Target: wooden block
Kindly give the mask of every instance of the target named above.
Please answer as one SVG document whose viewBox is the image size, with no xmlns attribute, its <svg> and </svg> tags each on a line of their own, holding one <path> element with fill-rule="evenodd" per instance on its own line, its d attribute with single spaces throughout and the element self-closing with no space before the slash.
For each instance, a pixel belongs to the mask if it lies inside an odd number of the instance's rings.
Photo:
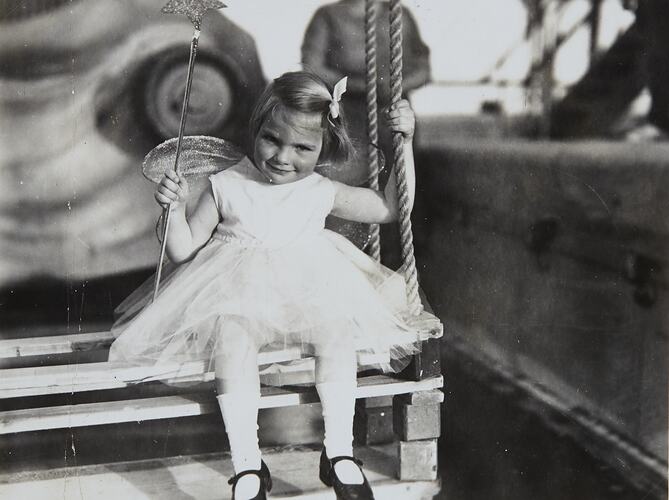
<svg viewBox="0 0 669 500">
<path fill-rule="evenodd" d="M 399 404 L 418 405 L 418 406 L 439 404 L 444 401 L 444 393 L 439 390 L 435 390 L 431 391 L 424 391 L 398 395 L 395 399 L 395 404 Z"/>
<path fill-rule="evenodd" d="M 354 437 L 357 444 L 364 445 L 373 445 L 394 442 L 395 436 L 393 421 L 393 406 L 365 408 L 363 404 L 357 406 L 354 422 Z"/>
<path fill-rule="evenodd" d="M 437 476 L 437 440 L 434 439 L 419 441 L 399 441 L 398 446 L 399 465 L 398 478 L 401 480 L 436 480 Z"/>
<path fill-rule="evenodd" d="M 385 396 L 371 397 L 367 398 L 358 400 L 357 403 L 362 408 L 377 408 L 392 407 L 394 398 L 393 395 L 389 395 Z"/>
<path fill-rule="evenodd" d="M 411 441 L 435 438 L 440 437 L 441 425 L 441 421 L 440 414 L 441 408 L 440 404 L 422 405 L 408 405 L 397 403 L 394 407 L 394 430 L 399 439 L 403 441 Z"/>
<path fill-rule="evenodd" d="M 368 445 L 389 443 L 394 441 L 395 437 L 393 421 L 393 395 L 380 396 L 361 399 L 356 400 L 356 411 L 354 421 L 354 436 L 355 442 L 361 445 Z"/>
<path fill-rule="evenodd" d="M 425 341 L 421 342 L 421 352 L 414 355 L 410 363 L 401 373 L 402 378 L 413 380 L 420 380 L 441 374 L 440 353 L 440 343 L 439 339 L 430 339 Z"/>
</svg>

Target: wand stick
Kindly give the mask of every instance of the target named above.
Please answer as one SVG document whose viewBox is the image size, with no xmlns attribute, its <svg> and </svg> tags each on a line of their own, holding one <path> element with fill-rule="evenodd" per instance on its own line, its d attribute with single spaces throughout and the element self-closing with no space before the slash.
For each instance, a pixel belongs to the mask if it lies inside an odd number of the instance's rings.
<svg viewBox="0 0 669 500">
<path fill-rule="evenodd" d="M 174 172 L 178 172 L 178 165 L 184 133 L 192 83 L 193 70 L 196 57 L 202 19 L 207 10 L 224 8 L 224 4 L 216 0 L 170 0 L 162 10 L 163 13 L 170 13 L 185 14 L 193 24 L 195 28 L 191 42 L 186 84 L 182 106 L 175 159 L 173 168 Z M 167 235 L 169 227 L 171 211 L 171 206 L 169 205 L 163 209 L 163 222 L 161 247 L 155 275 L 153 298 L 154 302 L 158 294 L 162 271 L 162 264 L 165 256 Z"/>
<path fill-rule="evenodd" d="M 197 47 L 200 31 L 196 29 L 191 42 L 189 64 L 187 74 L 187 80 L 182 107 L 175 159 L 173 168 L 173 172 L 177 172 L 185 126 L 187 111 L 192 83 L 192 75 L 194 63 L 197 51 Z M 162 271 L 162 264 L 164 260 L 166 249 L 167 233 L 169 228 L 171 211 L 171 206 L 169 205 L 163 209 L 163 218 L 161 248 L 155 276 L 153 300 L 157 298 Z"/>
</svg>

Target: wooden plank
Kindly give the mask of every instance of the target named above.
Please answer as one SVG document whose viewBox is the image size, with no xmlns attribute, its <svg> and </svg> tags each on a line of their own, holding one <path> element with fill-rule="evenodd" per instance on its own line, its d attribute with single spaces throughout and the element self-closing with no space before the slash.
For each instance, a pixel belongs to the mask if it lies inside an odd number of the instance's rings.
<svg viewBox="0 0 669 500">
<path fill-rule="evenodd" d="M 7 358 L 69 353 L 99 349 L 107 349 L 111 344 L 114 339 L 114 337 L 110 331 L 100 331 L 98 332 L 91 332 L 74 334 L 0 340 L 0 359 Z"/>
<path fill-rule="evenodd" d="M 444 402 L 444 393 L 440 390 L 436 390 L 432 391 L 426 391 L 407 394 L 395 398 L 395 404 L 415 405 L 420 406 L 427 405 L 440 404 Z"/>
<path fill-rule="evenodd" d="M 180 417 L 200 415 L 217 411 L 216 403 L 211 393 L 195 393 L 181 396 L 168 396 L 119 401 L 70 405 L 14 410 L 0 413 L 0 434 L 32 431 L 59 428 L 65 428 Z M 437 389 L 444 384 L 441 376 L 416 382 L 394 379 L 388 376 L 379 375 L 359 378 L 356 398 L 374 397 Z M 306 386 L 290 390 L 285 388 L 267 387 L 262 388 L 261 408 L 271 408 L 300 405 L 319 401 L 315 388 Z"/>
<path fill-rule="evenodd" d="M 110 331 L 101 331 L 63 335 L 57 335 L 11 339 L 0 340 L 0 359 L 30 356 L 40 356 L 87 351 L 99 349 L 108 349 L 115 338 Z M 430 317 L 425 312 L 415 318 L 410 318 L 410 326 L 417 329 L 419 333 L 419 340 L 423 341 L 433 338 L 441 337 L 443 330 L 441 323 Z"/>
<path fill-rule="evenodd" d="M 206 371 L 207 362 L 203 361 L 195 361 L 181 364 L 169 363 L 149 367 L 107 362 L 5 369 L 0 370 L 0 399 L 31 396 L 123 388 L 134 384 L 153 381 L 180 382 L 206 382 L 214 379 L 214 371 Z M 259 354 L 259 365 L 303 360 L 301 364 L 284 367 L 279 375 L 275 372 L 266 374 L 268 384 L 282 377 L 289 379 L 291 373 L 311 369 L 309 364 L 314 362 L 308 358 L 302 358 L 302 351 L 298 347 Z M 369 354 L 361 353 L 358 357 L 359 364 L 366 366 L 388 362 L 387 354 Z M 288 383 L 298 383 L 291 379 Z"/>
<path fill-rule="evenodd" d="M 0 498 L 52 498 L 57 491 L 58 497 L 88 500 L 114 500 L 121 498 L 137 500 L 197 498 L 201 500 L 230 499 L 231 490 L 226 481 L 234 474 L 229 453 L 211 453 L 158 459 L 63 468 L 0 475 Z M 281 449 L 263 449 L 263 456 L 273 476 L 275 485 L 271 493 L 272 497 L 287 500 L 330 500 L 335 498 L 331 488 L 327 488 L 319 481 L 317 467 L 320 450 L 309 447 L 292 447 Z M 365 471 L 377 500 L 413 500 L 432 499 L 439 491 L 439 483 L 435 481 L 417 481 L 401 482 L 394 478 L 398 460 L 396 444 L 382 446 L 357 447 L 354 452 L 365 464 Z"/>
</svg>

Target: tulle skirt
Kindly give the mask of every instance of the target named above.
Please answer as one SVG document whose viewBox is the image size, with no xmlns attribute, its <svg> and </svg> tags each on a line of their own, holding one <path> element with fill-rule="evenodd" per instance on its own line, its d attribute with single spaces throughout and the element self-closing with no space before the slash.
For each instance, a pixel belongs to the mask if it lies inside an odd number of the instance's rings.
<svg viewBox="0 0 669 500">
<path fill-rule="evenodd" d="M 325 229 L 321 234 L 278 248 L 269 248 L 253 240 L 246 240 L 231 236 L 215 235 L 192 260 L 175 268 L 164 280 L 156 300 L 151 303 L 152 283 L 147 282 L 119 305 L 120 317 L 111 330 L 117 338 L 110 348 L 110 360 L 146 365 L 168 362 L 206 361 L 211 371 L 214 358 L 239 338 L 240 331 L 249 336 L 260 351 L 297 346 L 305 355 L 342 356 L 354 349 L 360 354 L 375 354 L 373 367 L 393 372 L 394 361 L 418 351 L 417 330 L 411 326 L 403 277 L 371 259 L 345 238 Z"/>
</svg>

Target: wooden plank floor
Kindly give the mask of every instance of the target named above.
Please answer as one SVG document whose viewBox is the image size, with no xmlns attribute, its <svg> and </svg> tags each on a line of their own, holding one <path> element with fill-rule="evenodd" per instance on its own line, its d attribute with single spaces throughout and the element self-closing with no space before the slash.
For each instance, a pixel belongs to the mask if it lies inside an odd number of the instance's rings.
<svg viewBox="0 0 669 500">
<path fill-rule="evenodd" d="M 218 410 L 212 393 L 195 393 L 193 394 L 156 397 L 73 405 L 51 406 L 5 411 L 0 413 L 0 434 L 41 430 L 55 428 L 84 426 L 199 415 Z M 439 376 L 417 381 L 400 380 L 380 375 L 359 378 L 356 398 L 374 397 L 437 389 L 443 386 L 443 377 Z M 300 387 L 292 389 L 273 387 L 263 387 L 260 408 L 273 408 L 317 402 L 318 398 L 313 387 Z"/>
<path fill-rule="evenodd" d="M 202 500 L 231 498 L 231 490 L 226 481 L 233 473 L 228 453 L 217 453 L 151 460 L 66 468 L 37 472 L 27 472 L 12 474 L 0 474 L 0 498 L 15 499 L 21 498 L 28 499 L 57 498 L 65 500 L 115 500 L 119 499 L 136 500 L 152 499 L 169 500 L 195 499 Z M 297 447 L 264 451 L 264 458 L 272 472 L 274 483 L 272 498 L 311 500 L 334 500 L 334 493 L 318 481 L 318 461 L 320 450 L 311 448 Z M 396 479 L 397 459 L 397 443 L 388 445 L 357 448 L 355 454 L 364 461 L 366 474 L 374 490 L 377 500 L 416 500 L 431 499 L 439 492 L 439 483 L 430 481 L 400 482 Z"/>
</svg>

